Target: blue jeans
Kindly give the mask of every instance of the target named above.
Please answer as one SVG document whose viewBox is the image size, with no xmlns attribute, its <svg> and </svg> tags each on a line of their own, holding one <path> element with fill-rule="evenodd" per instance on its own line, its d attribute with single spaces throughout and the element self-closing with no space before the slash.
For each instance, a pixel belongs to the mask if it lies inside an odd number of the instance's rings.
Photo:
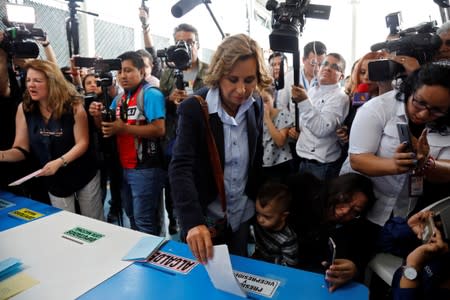
<svg viewBox="0 0 450 300">
<path fill-rule="evenodd" d="M 317 161 L 304 159 L 302 157 L 299 167 L 299 173 L 301 174 L 306 173 L 310 173 L 322 181 L 332 179 L 339 176 L 339 172 L 341 167 L 341 161 L 338 159 L 337 161 L 329 163 L 321 163 Z"/>
<path fill-rule="evenodd" d="M 160 203 L 160 196 L 166 174 L 165 170 L 158 168 L 149 168 L 145 169 L 123 169 L 123 181 L 121 195 L 124 210 L 130 220 L 131 229 L 155 235 L 159 235 L 161 229 L 158 214 Z"/>
</svg>

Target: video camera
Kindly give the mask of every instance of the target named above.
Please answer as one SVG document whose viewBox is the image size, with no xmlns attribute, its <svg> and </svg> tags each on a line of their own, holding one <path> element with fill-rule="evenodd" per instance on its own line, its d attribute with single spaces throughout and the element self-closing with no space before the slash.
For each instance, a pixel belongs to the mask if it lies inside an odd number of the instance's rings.
<svg viewBox="0 0 450 300">
<path fill-rule="evenodd" d="M 97 86 L 101 86 L 104 98 L 103 103 L 105 108 L 102 112 L 102 120 L 106 122 L 113 122 L 116 118 L 115 111 L 109 108 L 110 102 L 108 96 L 107 88 L 113 84 L 113 76 L 111 72 L 112 71 L 121 69 L 121 59 L 104 59 L 98 58 L 84 57 L 74 56 L 74 62 L 75 66 L 79 67 L 92 68 L 95 70 L 95 75 L 97 79 Z M 91 94 L 85 95 L 85 102 L 95 101 L 96 97 Z"/>
<path fill-rule="evenodd" d="M 191 66 L 192 62 L 192 56 L 191 49 L 190 45 L 183 40 L 178 40 L 176 44 L 169 47 L 157 51 L 157 57 L 162 58 L 165 62 L 166 66 L 175 70 L 174 75 L 176 79 L 176 83 L 175 84 L 177 89 L 182 90 L 184 89 L 186 85 L 183 78 L 183 73 L 182 71 L 187 69 Z"/>
<path fill-rule="evenodd" d="M 2 20 L 6 27 L 4 39 L 0 45 L 0 48 L 4 49 L 10 58 L 36 58 L 39 54 L 39 47 L 35 42 L 27 40 L 46 40 L 46 33 L 41 28 L 34 28 L 33 25 L 35 22 L 35 13 L 33 7 L 11 4 L 7 4 L 6 7 L 7 13 L 7 17 Z"/>
<path fill-rule="evenodd" d="M 272 12 L 272 32 L 269 36 L 270 48 L 275 51 L 295 53 L 300 49 L 298 48 L 299 42 L 298 37 L 303 30 L 306 18 L 328 19 L 330 14 L 331 6 L 319 5 L 310 4 L 310 0 L 287 0 L 283 3 L 279 3 L 275 0 L 268 0 L 266 3 L 266 9 Z"/>
<path fill-rule="evenodd" d="M 191 48 L 185 41 L 181 40 L 174 45 L 157 51 L 157 56 L 164 59 L 168 67 L 181 70 L 186 70 L 191 66 L 192 60 L 191 52 Z"/>
<path fill-rule="evenodd" d="M 110 71 L 121 70 L 121 59 L 104 59 L 98 58 L 84 57 L 74 56 L 74 64 L 78 67 L 93 68 L 95 72 L 96 77 L 98 78 L 97 82 L 97 86 L 107 87 L 112 85 L 113 81 L 113 76 Z"/>
<path fill-rule="evenodd" d="M 436 33 L 436 21 L 419 23 L 418 25 L 398 32 L 399 38 L 375 44 L 371 46 L 371 51 L 385 50 L 390 53 L 395 53 L 395 55 L 402 55 L 414 57 L 418 60 L 419 64 L 423 64 L 432 60 L 433 57 L 439 49 L 442 43 L 441 39 Z M 391 60 L 384 59 L 384 60 L 369 62 L 368 68 L 369 70 L 369 79 L 373 81 L 382 81 L 391 80 L 404 71 L 404 69 L 402 65 Z"/>
</svg>

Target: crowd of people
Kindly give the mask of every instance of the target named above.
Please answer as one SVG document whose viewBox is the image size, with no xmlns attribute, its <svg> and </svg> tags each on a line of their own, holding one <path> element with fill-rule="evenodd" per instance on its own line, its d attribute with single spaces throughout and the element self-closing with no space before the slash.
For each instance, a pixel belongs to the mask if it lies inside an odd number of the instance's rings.
<svg viewBox="0 0 450 300">
<path fill-rule="evenodd" d="M 119 54 L 121 68 L 108 86 L 99 84 L 98 74 L 89 73 L 72 64 L 66 73 L 57 66 L 49 41 L 41 43 L 49 59 L 31 59 L 19 62 L 0 48 L 0 94 L 2 105 L 1 125 L 3 129 L 0 146 L 1 188 L 32 170 L 40 169 L 36 178 L 12 190 L 63 209 L 110 222 L 121 219 L 123 210 L 130 221 L 130 228 L 155 235 L 161 235 L 162 200 L 168 210 L 170 235 L 177 232 L 200 262 L 205 263 L 214 256 L 213 244 L 226 243 L 230 253 L 325 274 L 331 292 L 353 280 L 363 281 L 365 267 L 375 253 L 381 250 L 386 225 L 400 217 L 410 238 L 420 237 L 430 212 L 419 212 L 422 208 L 450 194 L 450 76 L 449 49 L 450 23 L 445 23 L 437 32 L 443 42 L 433 61 L 420 64 L 416 58 L 402 55 L 396 56 L 385 51 L 369 52 L 354 63 L 350 75 L 345 78 L 346 62 L 340 53 L 328 52 L 324 43 L 315 40 L 304 46 L 301 70 L 291 70 L 283 53 L 275 52 L 266 60 L 257 41 L 244 34 L 226 36 L 217 48 L 209 64 L 199 60 L 200 41 L 196 27 L 182 23 L 174 29 L 174 43 L 184 42 L 190 49 L 192 63 L 184 69 L 162 67 L 154 49 L 148 19 L 148 11 L 142 8 L 139 12 L 146 49 Z M 447 299 L 450 291 L 448 236 L 437 225 L 431 239 L 404 252 L 405 264 L 394 275 L 393 294 L 396 299 L 419 299 L 428 294 Z M 371 81 L 369 74 L 369 62 L 388 58 L 404 67 L 395 80 Z M 413 268 L 419 275 L 430 263 L 443 265 L 432 279 L 412 275 L 404 270 Z M 397 126 L 401 123 L 408 125 L 409 142 L 400 142 Z M 109 185 L 111 210 L 105 219 L 103 207 Z M 329 238 L 336 244 L 336 260 L 329 261 Z M 293 72 L 300 72 L 300 84 L 292 84 Z M 249 240 L 255 238 L 255 253 L 249 253 Z M 365 85 L 365 98 L 359 94 L 361 85 Z"/>
</svg>

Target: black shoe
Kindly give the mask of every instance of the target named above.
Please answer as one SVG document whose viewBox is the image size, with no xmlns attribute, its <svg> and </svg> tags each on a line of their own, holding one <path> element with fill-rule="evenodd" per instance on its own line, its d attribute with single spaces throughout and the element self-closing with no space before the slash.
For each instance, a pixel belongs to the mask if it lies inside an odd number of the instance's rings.
<svg viewBox="0 0 450 300">
<path fill-rule="evenodd" d="M 175 220 L 169 222 L 169 233 L 170 235 L 174 235 L 174 234 L 178 233 L 178 228 Z"/>
</svg>

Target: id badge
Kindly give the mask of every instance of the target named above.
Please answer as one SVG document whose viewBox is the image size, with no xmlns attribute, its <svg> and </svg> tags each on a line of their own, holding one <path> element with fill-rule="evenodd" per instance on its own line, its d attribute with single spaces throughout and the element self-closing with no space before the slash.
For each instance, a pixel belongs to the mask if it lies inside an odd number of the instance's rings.
<svg viewBox="0 0 450 300">
<path fill-rule="evenodd" d="M 414 173 L 409 175 L 410 191 L 410 196 L 413 197 L 417 197 L 422 195 L 423 193 L 423 177 L 422 175 L 414 174 Z"/>
</svg>

